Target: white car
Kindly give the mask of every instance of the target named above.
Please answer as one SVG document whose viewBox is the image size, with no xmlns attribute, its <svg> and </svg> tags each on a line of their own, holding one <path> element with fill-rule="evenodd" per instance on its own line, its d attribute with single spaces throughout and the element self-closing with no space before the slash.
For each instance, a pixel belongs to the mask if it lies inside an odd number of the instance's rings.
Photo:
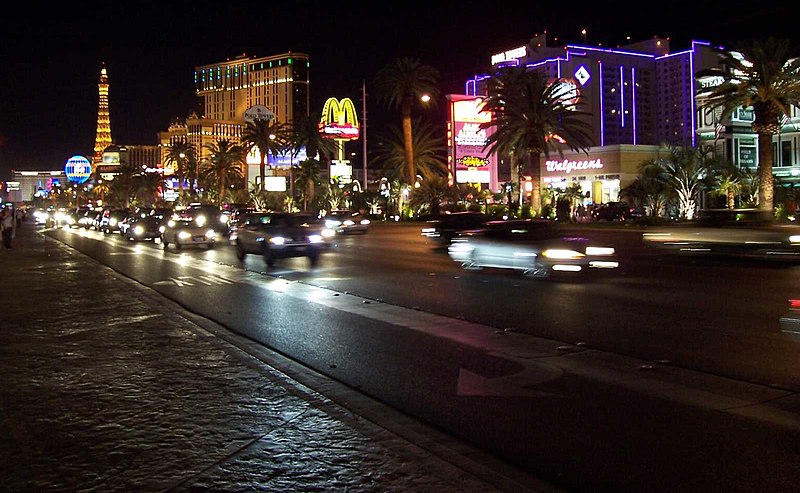
<svg viewBox="0 0 800 493">
<path fill-rule="evenodd" d="M 214 248 L 217 238 L 217 233 L 210 227 L 206 225 L 201 226 L 191 219 L 183 218 L 173 218 L 160 227 L 161 239 L 164 248 L 167 249 L 170 244 L 174 244 L 175 248 L 179 250 L 186 246 L 196 246 L 201 245 L 205 246 L 209 249 Z"/>
</svg>

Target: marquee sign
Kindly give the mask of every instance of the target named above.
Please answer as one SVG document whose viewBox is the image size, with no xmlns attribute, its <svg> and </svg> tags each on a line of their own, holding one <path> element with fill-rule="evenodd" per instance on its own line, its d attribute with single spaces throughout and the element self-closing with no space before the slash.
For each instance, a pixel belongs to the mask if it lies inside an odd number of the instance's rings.
<svg viewBox="0 0 800 493">
<path fill-rule="evenodd" d="M 551 160 L 545 161 L 547 172 L 558 171 L 568 174 L 573 171 L 595 169 L 600 169 L 604 167 L 602 161 L 599 157 L 598 159 L 584 160 L 577 161 L 573 160 L 565 159 L 563 161 Z"/>
<path fill-rule="evenodd" d="M 450 95 L 451 105 L 451 119 L 449 135 L 450 140 L 449 145 L 450 158 L 455 172 L 455 182 L 460 183 L 476 183 L 488 184 L 493 187 L 496 181 L 496 156 L 489 153 L 486 147 L 489 138 L 494 131 L 494 127 L 483 127 L 492 121 L 492 113 L 484 110 L 484 102 L 482 98 L 457 95 Z"/>
<path fill-rule="evenodd" d="M 350 98 L 345 98 L 340 101 L 335 98 L 328 98 L 323 107 L 322 116 L 319 126 L 320 131 L 323 137 L 336 140 L 355 140 L 359 138 L 360 132 L 360 128 L 356 113 L 355 106 Z"/>
<path fill-rule="evenodd" d="M 90 162 L 85 156 L 75 155 L 67 160 L 64 170 L 67 177 L 70 182 L 81 184 L 85 182 L 90 178 L 92 170 Z"/>
</svg>

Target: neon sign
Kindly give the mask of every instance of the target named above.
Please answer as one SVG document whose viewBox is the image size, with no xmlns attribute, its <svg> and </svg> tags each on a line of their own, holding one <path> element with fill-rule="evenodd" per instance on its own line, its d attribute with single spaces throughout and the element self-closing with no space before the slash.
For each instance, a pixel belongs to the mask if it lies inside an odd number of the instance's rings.
<svg viewBox="0 0 800 493">
<path fill-rule="evenodd" d="M 491 61 L 492 65 L 494 65 L 502 62 L 514 60 L 525 57 L 527 54 L 526 46 L 522 46 L 517 48 L 500 53 L 492 56 Z"/>
<path fill-rule="evenodd" d="M 322 116 L 319 126 L 320 131 L 323 137 L 336 140 L 354 140 L 359 138 L 360 132 L 360 128 L 356 114 L 355 107 L 351 99 L 345 98 L 340 101 L 335 98 L 328 98 L 323 107 Z"/>
<path fill-rule="evenodd" d="M 455 138 L 456 144 L 460 146 L 484 146 L 487 141 L 487 136 L 486 129 L 481 129 L 478 123 L 465 123 L 461 128 Z"/>
<path fill-rule="evenodd" d="M 484 157 L 474 156 L 464 156 L 456 160 L 457 164 L 467 167 L 484 167 L 489 165 L 489 159 Z"/>
<path fill-rule="evenodd" d="M 92 168 L 88 159 L 83 156 L 75 155 L 67 160 L 64 170 L 69 181 L 80 184 L 85 182 L 91 177 Z"/>
<path fill-rule="evenodd" d="M 577 170 L 600 169 L 604 167 L 602 160 L 598 158 L 598 159 L 576 161 L 565 159 L 563 161 L 551 160 L 546 161 L 546 168 L 548 172 L 559 171 L 569 174 L 573 171 Z"/>
</svg>

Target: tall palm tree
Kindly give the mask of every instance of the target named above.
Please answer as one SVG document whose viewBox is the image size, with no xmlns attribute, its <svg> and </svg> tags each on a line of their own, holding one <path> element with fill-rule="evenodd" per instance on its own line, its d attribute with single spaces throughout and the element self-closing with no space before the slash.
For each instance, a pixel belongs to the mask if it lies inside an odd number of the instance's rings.
<svg viewBox="0 0 800 493">
<path fill-rule="evenodd" d="M 759 176 L 758 208 L 771 212 L 773 208 L 774 187 L 772 170 L 774 162 L 772 137 L 781 131 L 783 117 L 790 115 L 790 105 L 800 105 L 800 58 L 789 58 L 793 55 L 791 41 L 787 39 L 769 38 L 765 40 L 754 40 L 742 43 L 730 51 L 721 52 L 721 64 L 728 70 L 723 74 L 724 82 L 713 89 L 709 97 L 709 106 L 723 109 L 722 118 L 727 118 L 740 107 L 753 107 L 754 119 L 752 127 L 758 136 Z"/>
<path fill-rule="evenodd" d="M 379 71 L 375 80 L 375 88 L 380 98 L 388 108 L 400 109 L 402 122 L 405 162 L 405 180 L 409 185 L 415 182 L 417 173 L 415 168 L 412 123 L 412 108 L 425 95 L 429 96 L 431 106 L 435 105 L 439 92 L 437 86 L 439 72 L 434 68 L 424 64 L 419 59 L 404 57 L 391 62 Z"/>
<path fill-rule="evenodd" d="M 242 146 L 234 144 L 229 139 L 221 139 L 216 142 L 205 146 L 211 155 L 204 160 L 203 167 L 201 172 L 206 179 L 213 183 L 216 183 L 218 187 L 216 192 L 218 205 L 221 205 L 224 201 L 229 183 L 242 180 L 244 178 L 243 169 L 246 163 L 246 151 Z"/>
<path fill-rule="evenodd" d="M 308 211 L 313 202 L 316 187 L 319 180 L 320 170 L 319 161 L 310 158 L 301 162 L 298 167 L 298 175 L 296 179 L 297 186 L 300 188 L 303 199 L 303 206 L 304 210 Z"/>
<path fill-rule="evenodd" d="M 441 132 L 439 128 L 415 118 L 414 125 L 415 131 L 412 138 L 414 151 L 415 181 L 418 173 L 425 181 L 435 176 L 447 176 L 447 167 L 445 159 L 447 149 L 445 137 Z M 378 138 L 379 147 L 376 153 L 376 160 L 383 163 L 383 169 L 384 175 L 391 180 L 405 178 L 406 168 L 406 159 L 404 139 L 402 129 L 396 126 L 390 126 L 387 134 Z"/>
<path fill-rule="evenodd" d="M 268 154 L 276 155 L 284 153 L 287 147 L 288 133 L 286 125 L 278 123 L 276 119 L 258 119 L 248 122 L 243 130 L 241 139 L 244 147 L 248 152 L 254 149 L 258 149 L 260 156 L 259 171 L 261 191 L 265 191 L 265 164 Z"/>
<path fill-rule="evenodd" d="M 171 145 L 169 150 L 166 155 L 166 163 L 173 166 L 178 181 L 179 191 L 179 197 L 183 197 L 184 188 L 183 185 L 185 179 L 189 176 L 193 174 L 193 171 L 196 167 L 196 157 L 194 147 L 188 143 L 183 141 L 179 141 Z"/>
<path fill-rule="evenodd" d="M 693 147 L 670 147 L 668 151 L 669 155 L 664 158 L 660 158 L 655 161 L 661 169 L 665 180 L 673 189 L 678 201 L 680 218 L 692 220 L 696 212 L 698 195 L 704 188 L 704 181 L 711 170 L 709 150 Z"/>
<path fill-rule="evenodd" d="M 576 100 L 573 92 L 568 85 L 558 80 L 548 81 L 545 75 L 523 65 L 519 67 L 505 67 L 498 70 L 488 81 L 488 96 L 485 101 L 484 109 L 492 114 L 491 122 L 481 124 L 481 128 L 496 128 L 485 144 L 490 153 L 512 156 L 512 172 L 516 172 L 518 189 L 520 184 L 522 172 L 527 166 L 532 172 L 532 209 L 538 212 L 541 208 L 540 155 L 548 156 L 555 151 L 563 157 L 564 148 L 585 152 L 593 144 L 588 114 L 580 109 L 583 103 L 580 97 Z"/>
</svg>

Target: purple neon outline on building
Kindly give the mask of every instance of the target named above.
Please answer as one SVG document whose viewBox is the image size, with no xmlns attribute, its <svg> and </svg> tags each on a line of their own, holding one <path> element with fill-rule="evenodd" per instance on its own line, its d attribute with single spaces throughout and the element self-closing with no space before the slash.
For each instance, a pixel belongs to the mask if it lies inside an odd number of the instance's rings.
<svg viewBox="0 0 800 493">
<path fill-rule="evenodd" d="M 631 67 L 632 92 L 632 96 L 633 126 L 633 145 L 637 145 L 636 118 L 636 88 L 635 67 Z"/>
<path fill-rule="evenodd" d="M 603 87 L 603 82 L 602 61 L 598 60 L 599 68 L 599 74 L 598 78 L 599 82 L 600 108 L 600 131 L 601 135 L 600 138 L 601 142 L 600 143 L 601 147 L 604 146 L 605 139 L 604 132 L 604 110 Z"/>
<path fill-rule="evenodd" d="M 655 58 L 655 55 L 629 51 L 608 49 L 602 48 L 589 47 L 580 45 L 567 45 L 566 49 L 572 48 L 585 50 L 596 51 L 618 54 L 636 56 L 650 58 Z"/>
<path fill-rule="evenodd" d="M 623 70 L 624 70 L 622 65 L 619 66 L 620 78 L 620 101 L 621 105 L 620 114 L 621 124 L 621 128 L 625 128 L 625 120 L 624 113 L 625 109 L 624 102 L 624 74 Z"/>
</svg>

